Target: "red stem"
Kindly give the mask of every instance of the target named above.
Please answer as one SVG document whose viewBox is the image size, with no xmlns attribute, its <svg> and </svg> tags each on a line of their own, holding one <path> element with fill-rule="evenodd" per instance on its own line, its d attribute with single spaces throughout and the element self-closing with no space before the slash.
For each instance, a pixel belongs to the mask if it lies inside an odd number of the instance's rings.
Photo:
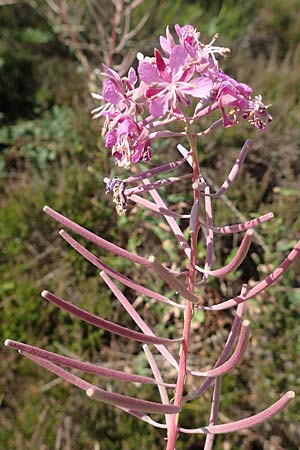
<svg viewBox="0 0 300 450">
<path fill-rule="evenodd" d="M 175 390 L 174 403 L 175 406 L 181 407 L 186 373 L 188 349 L 191 322 L 193 315 L 194 308 L 192 303 L 186 299 L 184 321 L 181 351 L 179 363 L 179 371 Z M 199 218 L 197 215 L 194 232 L 191 235 L 191 246 L 189 272 L 187 276 L 187 290 L 192 293 L 194 292 L 195 278 L 196 269 L 195 271 L 197 248 L 198 233 L 200 225 Z M 195 138 L 191 132 L 189 134 L 189 126 L 187 126 L 187 137 L 189 141 L 193 160 L 193 183 L 199 179 L 200 174 L 198 158 Z M 174 450 L 178 435 L 178 423 L 179 413 L 172 416 L 169 432 L 166 450 Z M 200 195 L 198 190 L 194 190 L 194 203 L 199 200 Z"/>
</svg>

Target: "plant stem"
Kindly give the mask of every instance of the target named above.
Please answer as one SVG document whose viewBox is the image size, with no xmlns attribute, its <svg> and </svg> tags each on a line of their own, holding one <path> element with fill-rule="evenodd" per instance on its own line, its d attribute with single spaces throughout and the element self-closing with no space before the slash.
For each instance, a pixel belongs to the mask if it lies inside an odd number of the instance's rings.
<svg viewBox="0 0 300 450">
<path fill-rule="evenodd" d="M 179 364 L 179 369 L 175 391 L 174 404 L 175 405 L 180 407 L 182 403 L 183 392 L 186 374 L 187 359 L 188 351 L 190 330 L 194 309 L 192 302 L 186 300 L 184 317 L 184 321 L 181 350 Z M 191 235 L 191 241 L 190 245 L 191 251 L 189 269 L 187 277 L 187 290 L 192 293 L 194 292 L 195 276 L 195 269 L 197 252 L 198 230 L 199 232 L 200 223 L 198 215 L 197 216 L 194 232 Z M 186 135 L 189 142 L 193 161 L 193 183 L 199 180 L 200 173 L 195 136 L 192 132 L 189 124 L 187 124 Z M 178 433 L 178 425 L 179 413 L 172 416 L 169 432 L 166 450 L 174 450 L 176 444 Z M 200 195 L 198 190 L 194 190 L 193 199 L 194 202 L 199 200 Z"/>
</svg>

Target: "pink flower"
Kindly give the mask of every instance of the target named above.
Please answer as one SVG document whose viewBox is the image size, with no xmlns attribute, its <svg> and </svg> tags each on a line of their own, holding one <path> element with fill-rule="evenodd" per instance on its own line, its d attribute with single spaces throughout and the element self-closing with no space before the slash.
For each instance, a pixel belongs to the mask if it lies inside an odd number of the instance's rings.
<svg viewBox="0 0 300 450">
<path fill-rule="evenodd" d="M 196 70 L 201 73 L 209 67 L 213 68 L 218 71 L 218 63 L 216 59 L 215 54 L 223 56 L 230 51 L 228 48 L 220 47 L 213 45 L 218 38 L 218 34 L 215 35 L 209 44 L 205 44 L 200 41 L 200 33 L 194 27 L 190 25 L 186 25 L 182 27 L 175 25 L 175 30 L 177 35 L 179 39 L 180 44 L 184 46 L 196 66 Z"/>
<path fill-rule="evenodd" d="M 104 79 L 103 85 L 102 96 L 95 94 L 93 95 L 95 98 L 105 100 L 105 104 L 96 108 L 92 111 L 94 119 L 103 116 L 114 116 L 116 112 L 123 113 L 127 112 L 134 115 L 136 109 L 136 105 L 132 98 L 132 93 L 137 80 L 137 76 L 135 70 L 131 67 L 129 70 L 127 77 L 120 77 L 117 72 L 103 64 L 105 80 Z"/>
<path fill-rule="evenodd" d="M 186 25 L 182 27 L 175 25 L 175 30 L 178 37 L 180 45 L 184 47 L 189 54 L 194 58 L 198 57 L 196 49 L 199 45 L 199 40 L 200 34 L 194 27 L 190 25 Z M 162 49 L 166 55 L 171 56 L 172 50 L 176 44 L 174 39 L 167 26 L 166 33 L 166 37 L 162 36 L 160 38 L 160 44 Z"/>
<path fill-rule="evenodd" d="M 148 130 L 144 127 L 136 122 L 134 118 L 130 116 L 119 116 L 116 126 L 105 135 L 105 146 L 109 148 L 112 147 L 112 153 L 115 158 L 115 163 L 120 166 L 127 168 L 129 167 L 131 163 L 136 163 L 141 160 L 148 161 L 151 157 L 151 143 Z"/>
<path fill-rule="evenodd" d="M 198 45 L 199 44 L 200 32 L 197 31 L 194 27 L 190 25 L 186 25 L 182 27 L 181 28 L 178 24 L 176 25 L 175 26 L 175 30 L 180 42 L 180 44 L 184 46 L 187 45 L 194 47 Z"/>
<path fill-rule="evenodd" d="M 199 77 L 192 79 L 195 71 L 194 66 L 190 64 L 190 56 L 185 48 L 181 45 L 171 45 L 170 39 L 165 48 L 170 48 L 170 59 L 163 58 L 159 51 L 155 49 L 155 61 L 143 60 L 139 63 L 138 72 L 141 80 L 146 86 L 145 95 L 148 100 L 149 110 L 151 114 L 154 118 L 162 117 L 169 111 L 179 116 L 183 116 L 179 105 L 188 106 L 190 102 L 188 96 L 199 98 L 203 98 L 207 96 L 212 88 L 212 82 L 207 78 Z"/>
<path fill-rule="evenodd" d="M 165 53 L 166 55 L 170 56 L 171 53 L 173 48 L 176 44 L 172 35 L 169 30 L 169 27 L 167 27 L 166 30 L 166 37 L 162 36 L 160 36 L 160 45 L 162 49 Z"/>
<path fill-rule="evenodd" d="M 223 56 L 229 49 L 216 46 L 217 34 L 207 45 L 200 41 L 200 33 L 191 25 L 180 26 L 175 25 L 176 41 L 167 27 L 165 36 L 159 37 L 163 53 L 156 49 L 152 58 L 141 56 L 138 68 L 138 77 L 133 67 L 129 71 L 127 77 L 121 77 L 112 69 L 104 65 L 104 79 L 102 95 L 93 94 L 94 98 L 105 101 L 103 105 L 93 110 L 94 118 L 102 116 L 105 120 L 102 131 L 105 141 L 105 146 L 112 149 L 116 165 L 129 167 L 131 163 L 148 160 L 151 156 L 150 145 L 152 139 L 185 134 L 168 130 L 155 130 L 155 128 L 177 120 L 181 125 L 188 120 L 194 122 L 219 109 L 222 115 L 224 127 L 230 127 L 238 123 L 239 119 L 244 119 L 259 129 L 264 130 L 271 117 L 260 97 L 251 98 L 252 90 L 248 85 L 240 83 L 220 70 L 217 55 Z M 197 99 L 193 113 L 188 107 L 193 99 Z M 216 126 L 221 125 L 222 121 L 216 121 L 208 133 Z M 156 118 L 165 118 L 158 122 Z"/>
<path fill-rule="evenodd" d="M 241 111 L 245 110 L 248 106 L 249 101 L 252 90 L 247 84 L 239 83 L 235 80 L 224 74 L 222 74 L 224 80 L 220 82 L 217 88 L 216 99 L 220 107 L 222 114 L 224 126 L 227 127 L 231 126 L 237 122 L 232 111 Z M 230 107 L 233 108 L 229 115 L 226 109 Z"/>
<path fill-rule="evenodd" d="M 217 74 L 218 81 L 215 81 L 214 88 L 215 94 L 215 98 L 218 103 L 222 113 L 224 127 L 229 127 L 237 123 L 240 117 L 247 120 L 257 128 L 264 130 L 267 122 L 271 122 L 272 118 L 270 114 L 267 111 L 267 106 L 263 104 L 261 96 L 251 99 L 252 89 L 246 84 L 237 82 L 237 81 L 220 71 Z M 231 108 L 229 112 L 227 108 Z"/>
<path fill-rule="evenodd" d="M 128 73 L 128 77 L 121 78 L 116 72 L 105 65 L 103 65 L 105 72 L 106 79 L 103 84 L 103 90 L 102 94 L 105 101 L 109 103 L 116 106 L 120 111 L 130 108 L 130 106 L 134 105 L 130 97 L 130 94 L 134 88 L 137 81 L 136 71 L 131 67 Z"/>
</svg>

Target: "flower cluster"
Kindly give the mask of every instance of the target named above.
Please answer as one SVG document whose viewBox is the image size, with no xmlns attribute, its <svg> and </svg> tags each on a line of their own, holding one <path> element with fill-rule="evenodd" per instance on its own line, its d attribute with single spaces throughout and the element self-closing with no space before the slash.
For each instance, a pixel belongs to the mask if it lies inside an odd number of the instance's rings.
<svg viewBox="0 0 300 450">
<path fill-rule="evenodd" d="M 214 46 L 217 34 L 209 44 L 205 44 L 200 41 L 200 33 L 190 25 L 182 26 L 176 25 L 177 44 L 167 27 L 166 36 L 160 36 L 161 52 L 155 48 L 154 57 L 145 57 L 139 53 L 138 74 L 131 66 L 127 77 L 121 77 L 113 70 L 104 65 L 104 76 L 103 91 L 101 96 L 94 94 L 95 98 L 103 100 L 105 104 L 93 110 L 94 117 L 105 117 L 103 132 L 106 147 L 111 150 L 117 165 L 127 168 L 133 163 L 150 160 L 151 156 L 151 141 L 162 134 L 153 132 L 163 125 L 176 120 L 184 126 L 187 122 L 192 123 L 215 110 L 220 110 L 222 118 L 221 124 L 225 127 L 232 127 L 242 118 L 263 131 L 271 118 L 260 96 L 251 98 L 252 90 L 248 85 L 238 82 L 223 72 L 219 67 L 216 55 L 224 56 L 230 49 Z M 193 114 L 189 114 L 192 108 Z"/>
</svg>

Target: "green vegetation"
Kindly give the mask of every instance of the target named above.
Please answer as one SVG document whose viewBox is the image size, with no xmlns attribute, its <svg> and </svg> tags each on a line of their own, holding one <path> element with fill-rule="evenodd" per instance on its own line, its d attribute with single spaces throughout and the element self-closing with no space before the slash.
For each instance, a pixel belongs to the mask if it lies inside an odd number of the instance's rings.
<svg viewBox="0 0 300 450">
<path fill-rule="evenodd" d="M 91 121 L 90 113 L 93 106 L 88 87 L 100 85 L 66 38 L 62 38 L 62 29 L 58 22 L 52 21 L 43 1 L 26 1 L 0 7 L 0 160 L 1 316 L 0 341 L 11 338 L 92 361 L 105 361 L 109 366 L 122 369 L 130 366 L 136 373 L 148 374 L 148 368 L 136 344 L 131 344 L 69 317 L 40 298 L 39 292 L 45 288 L 74 301 L 93 312 L 128 326 L 133 325 L 105 287 L 96 270 L 71 250 L 58 236 L 59 227 L 42 212 L 42 206 L 48 204 L 100 235 L 118 244 L 143 253 L 166 252 L 171 262 L 181 258 L 179 251 L 169 240 L 164 225 L 155 229 L 152 225 L 156 219 L 136 208 L 125 218 L 118 218 L 113 211 L 110 197 L 106 197 L 103 178 L 108 172 L 108 161 L 101 140 L 99 124 Z M 241 175 L 229 192 L 229 207 L 220 199 L 215 215 L 216 224 L 238 221 L 230 205 L 235 205 L 247 218 L 273 210 L 276 218 L 259 229 L 260 239 L 255 240 L 235 279 L 231 276 L 221 284 L 213 281 L 207 286 L 205 294 L 209 299 L 218 299 L 238 290 L 241 282 L 254 282 L 275 268 L 300 235 L 299 195 L 300 155 L 299 121 L 300 51 L 300 9 L 298 0 L 264 2 L 226 0 L 220 1 L 146 0 L 135 12 L 133 19 L 138 22 L 150 7 L 151 17 L 139 33 L 128 42 L 128 50 L 150 51 L 167 24 L 193 23 L 208 41 L 214 33 L 219 32 L 221 45 L 229 46 L 232 51 L 226 61 L 226 70 L 240 80 L 248 83 L 272 105 L 273 124 L 264 135 L 245 125 L 220 132 L 201 141 L 201 162 L 206 173 L 218 184 L 232 164 L 245 137 L 253 138 L 253 146 Z M 82 392 L 66 385 L 1 344 L 0 447 L 7 450 L 50 450 L 143 449 L 160 450 L 164 447 L 161 433 L 114 409 L 86 398 Z M 289 388 L 296 391 L 296 398 L 287 410 L 268 424 L 240 434 L 217 437 L 215 450 L 298 449 L 300 444 L 300 377 L 299 351 L 300 347 L 300 267 L 298 261 L 278 284 L 248 304 L 247 313 L 252 325 L 251 343 L 243 363 L 224 379 L 220 420 L 238 419 L 262 410 Z M 200 315 L 192 365 L 206 367 L 214 362 L 223 345 L 232 316 L 231 311 L 215 315 Z M 142 301 L 139 306 L 150 323 L 166 334 L 166 323 L 171 334 L 180 327 L 180 319 L 165 309 Z M 206 393 L 203 399 L 187 405 L 184 425 L 203 426 L 208 416 L 210 397 Z M 107 263 L 129 275 L 163 289 L 157 280 L 125 261 L 112 257 L 97 249 Z M 225 236 L 216 242 L 216 262 L 225 262 L 237 242 Z M 177 450 L 192 450 L 201 447 L 200 437 L 182 437 Z M 156 149 L 155 161 L 174 152 L 175 142 Z M 153 389 L 126 386 L 126 392 L 150 398 Z M 99 385 L 122 392 L 123 386 L 102 380 Z M 176 202 L 175 193 L 169 188 L 164 192 Z M 72 444 L 68 447 L 68 428 L 70 427 Z M 125 292 L 134 301 L 133 292 Z M 216 333 L 215 342 L 208 338 Z M 97 63 L 91 54 L 91 64 Z"/>
</svg>

